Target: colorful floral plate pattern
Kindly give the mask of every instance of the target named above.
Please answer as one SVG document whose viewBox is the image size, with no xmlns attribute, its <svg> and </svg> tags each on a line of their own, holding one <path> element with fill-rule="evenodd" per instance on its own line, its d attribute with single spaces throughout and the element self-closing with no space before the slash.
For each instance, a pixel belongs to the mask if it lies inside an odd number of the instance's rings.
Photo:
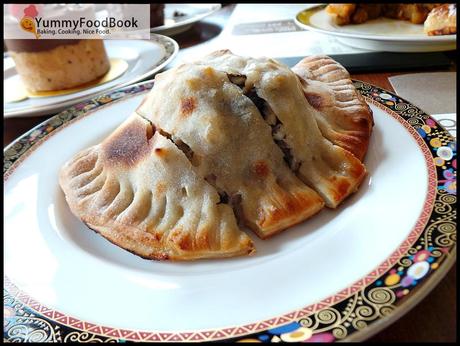
<svg viewBox="0 0 460 346">
<path fill-rule="evenodd" d="M 417 141 L 425 157 L 429 174 L 429 189 L 422 214 L 416 226 L 394 254 L 371 273 L 348 288 L 320 302 L 283 316 L 253 324 L 225 329 L 190 333 L 164 333 L 127 330 L 95 325 L 49 309 L 19 290 L 8 278 L 4 276 L 4 340 L 18 342 L 24 341 L 59 342 L 77 341 L 81 342 L 170 341 L 207 341 L 223 339 L 240 342 L 327 342 L 363 340 L 394 321 L 406 310 L 421 300 L 444 276 L 455 261 L 456 255 L 456 143 L 451 135 L 429 116 L 415 106 L 385 90 L 356 80 L 355 86 L 368 102 L 382 109 L 407 129 Z M 150 89 L 154 85 L 148 82 L 126 88 L 76 105 L 39 125 L 6 148 L 4 152 L 4 182 L 9 177 L 17 166 L 52 132 L 76 118 L 81 117 L 102 106 L 115 101 Z"/>
</svg>

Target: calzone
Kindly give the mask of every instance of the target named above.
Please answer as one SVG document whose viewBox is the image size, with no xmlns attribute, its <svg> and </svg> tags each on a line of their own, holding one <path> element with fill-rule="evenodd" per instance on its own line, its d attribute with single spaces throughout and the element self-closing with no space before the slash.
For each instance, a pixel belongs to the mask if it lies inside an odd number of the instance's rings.
<svg viewBox="0 0 460 346">
<path fill-rule="evenodd" d="M 350 90 L 347 76 L 339 68 L 332 78 L 322 76 L 321 61 L 332 66 L 328 58 L 320 57 L 303 60 L 293 71 L 272 59 L 239 57 L 226 50 L 215 52 L 198 61 L 184 64 L 156 75 L 154 86 L 137 108 L 116 130 L 101 142 L 76 154 L 60 170 L 59 181 L 71 211 L 89 227 L 113 243 L 144 258 L 151 259 L 189 260 L 247 255 L 255 252 L 253 241 L 240 227 L 246 227 L 254 231 L 260 238 L 265 239 L 311 217 L 326 207 L 335 208 L 359 187 L 367 172 L 360 159 L 364 157 L 372 127 L 372 118 L 356 91 L 342 95 L 341 91 Z"/>
<path fill-rule="evenodd" d="M 356 191 L 366 174 L 366 170 L 363 164 L 349 151 L 333 143 L 324 136 L 320 130 L 315 113 L 319 112 L 306 100 L 299 78 L 288 67 L 268 58 L 248 58 L 235 55 L 226 49 L 212 53 L 197 63 L 212 67 L 229 74 L 243 77 L 244 81 L 241 85 L 245 94 L 249 97 L 258 108 L 262 116 L 272 129 L 273 139 L 283 151 L 290 168 L 298 175 L 301 180 L 319 193 L 328 207 L 334 208 L 342 202 L 347 196 Z"/>
<path fill-rule="evenodd" d="M 139 114 L 145 117 L 161 130 L 186 152 L 190 160 L 202 177 L 215 186 L 225 201 L 231 204 L 244 224 L 252 229 L 263 239 L 308 218 L 320 210 L 324 204 L 322 198 L 314 191 L 297 178 L 284 161 L 282 151 L 273 140 L 271 127 L 267 124 L 250 98 L 246 96 L 236 80 L 240 76 L 234 76 L 205 65 L 193 64 L 185 64 L 177 68 L 170 70 L 158 76 L 155 81 L 155 87 L 137 110 Z"/>
<path fill-rule="evenodd" d="M 213 187 L 196 174 L 183 152 L 176 147 L 169 139 L 161 135 L 149 122 L 134 113 L 107 138 L 99 144 L 82 151 L 64 165 L 60 173 L 60 183 L 72 212 L 90 228 L 96 231 L 113 243 L 144 258 L 184 260 L 219 257 L 227 257 L 250 254 L 254 249 L 251 239 L 239 229 L 233 212 L 230 206 L 219 202 L 219 196 Z"/>
<path fill-rule="evenodd" d="M 312 112 L 316 119 L 322 135 L 335 144 L 351 152 L 362 161 L 367 151 L 373 126 L 373 116 L 370 108 L 354 87 L 349 74 L 345 68 L 328 56 L 318 55 L 304 58 L 297 64 L 292 69 L 300 79 L 304 94 L 309 104 L 313 108 Z"/>
</svg>

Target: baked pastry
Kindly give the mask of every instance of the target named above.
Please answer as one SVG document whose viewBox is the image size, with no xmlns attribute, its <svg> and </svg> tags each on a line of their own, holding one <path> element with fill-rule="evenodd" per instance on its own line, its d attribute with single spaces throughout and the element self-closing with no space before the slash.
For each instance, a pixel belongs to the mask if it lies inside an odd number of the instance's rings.
<svg viewBox="0 0 460 346">
<path fill-rule="evenodd" d="M 442 5 L 439 3 L 414 3 L 406 4 L 402 3 L 372 4 L 365 4 L 359 3 L 357 4 L 330 4 L 326 6 L 326 11 L 332 19 L 337 25 L 358 24 L 383 16 L 389 18 L 409 21 L 414 24 L 420 24 L 428 22 L 425 26 L 425 32 L 429 35 L 443 35 L 456 33 L 456 4 L 446 4 Z"/>
<path fill-rule="evenodd" d="M 322 136 L 314 116 L 315 109 L 306 101 L 298 78 L 289 68 L 271 59 L 263 58 L 258 59 L 241 57 L 233 54 L 226 49 L 214 53 L 195 63 L 203 65 L 200 72 L 187 76 L 184 67 L 163 73 L 156 81 L 157 85 L 143 103 L 138 112 L 149 119 L 156 126 L 184 140 L 193 152 L 200 152 L 203 146 L 215 144 L 212 135 L 216 137 L 225 136 L 224 128 L 209 126 L 205 129 L 211 137 L 197 136 L 197 128 L 199 123 L 208 123 L 208 118 L 189 123 L 188 120 L 201 115 L 203 107 L 210 107 L 209 116 L 229 113 L 234 114 L 231 107 L 238 107 L 248 99 L 252 101 L 267 124 L 271 127 L 273 139 L 283 153 L 285 159 L 292 171 L 296 173 L 303 182 L 315 190 L 324 199 L 327 206 L 335 208 L 345 198 L 357 189 L 366 172 L 362 163 L 349 152 L 333 144 Z M 236 90 L 241 89 L 240 93 L 230 97 L 230 106 L 220 91 L 229 92 L 229 89 Z M 182 104 L 186 105 L 186 109 L 190 108 L 189 115 L 183 116 Z M 221 78 L 220 86 L 212 85 L 215 78 Z M 189 97 L 183 97 L 195 93 L 195 87 L 197 94 L 191 102 Z M 209 153 L 205 151 L 202 155 L 204 160 L 208 159 Z M 166 100 L 158 96 L 165 93 L 169 94 Z M 233 152 L 228 155 L 234 158 L 237 154 Z M 211 164 L 215 164 L 216 159 L 211 157 Z M 212 95 L 211 100 L 207 100 L 208 95 Z M 183 137 L 188 136 L 188 143 Z M 226 105 L 227 108 L 218 109 Z M 206 170 L 202 174 L 209 174 Z M 214 86 L 208 90 L 209 85 Z M 223 160 L 229 162 L 227 158 Z"/>
<path fill-rule="evenodd" d="M 456 4 L 444 4 L 444 5 L 434 8 L 429 14 L 424 24 L 424 31 L 427 35 L 431 36 L 438 35 L 443 35 L 456 34 Z"/>
<path fill-rule="evenodd" d="M 337 25 L 358 24 L 366 22 L 368 20 L 374 19 L 380 16 L 382 12 L 383 4 L 328 4 L 325 10 Z"/>
<path fill-rule="evenodd" d="M 253 244 L 249 237 L 238 228 L 231 206 L 219 202 L 219 196 L 213 187 L 195 173 L 192 166 L 183 153 L 168 139 L 160 134 L 149 122 L 134 113 L 102 143 L 84 150 L 64 165 L 60 173 L 60 183 L 72 212 L 90 228 L 96 231 L 113 243 L 142 257 L 152 259 L 167 259 L 186 260 L 202 258 L 227 257 L 248 254 L 253 251 Z"/>
<path fill-rule="evenodd" d="M 409 4 L 385 4 L 382 8 L 382 15 L 386 17 L 396 19 L 409 21 L 414 24 L 422 24 L 426 19 L 431 10 L 435 7 L 441 5 L 438 3 L 413 3 Z"/>
<path fill-rule="evenodd" d="M 136 112 L 148 119 L 183 149 L 201 176 L 215 187 L 224 200 L 232 205 L 243 223 L 252 229 L 262 238 L 266 238 L 308 218 L 324 207 L 324 202 L 318 194 L 299 180 L 284 162 L 282 150 L 273 142 L 271 126 L 265 122 L 255 104 L 246 96 L 233 77 L 225 72 L 211 67 L 212 63 L 205 60 L 204 65 L 194 64 L 187 64 L 159 75 L 155 81 L 155 87 Z M 169 95 L 162 99 L 160 95 Z"/>
<path fill-rule="evenodd" d="M 224 49 L 195 62 L 182 65 L 157 75 L 154 86 L 131 117 L 101 143 L 81 152 L 64 165 L 60 173 L 60 183 L 72 212 L 86 224 L 114 243 L 145 258 L 186 260 L 244 255 L 254 253 L 254 246 L 249 237 L 239 229 L 237 223 L 250 228 L 263 240 L 311 217 L 325 206 L 334 208 L 358 188 L 366 173 L 365 167 L 355 155 L 326 137 L 321 128 L 331 121 L 331 129 L 324 133 L 336 133 L 339 139 L 356 136 L 350 123 L 368 124 L 369 116 L 366 112 L 345 74 L 326 56 L 304 60 L 299 68 L 301 79 L 287 67 L 271 59 L 240 57 Z M 313 91 L 329 100 L 325 107 L 312 106 L 307 99 Z M 347 107 L 342 107 L 340 90 L 345 91 Z M 335 79 L 326 73 L 333 64 Z M 334 117 L 338 117 L 339 127 L 335 127 Z M 310 83 L 305 93 L 302 84 Z M 363 140 L 360 145 L 367 148 L 367 142 Z M 354 108 L 359 115 L 350 115 Z M 331 93 L 339 93 L 335 99 Z M 319 68 L 322 63 L 327 70 Z"/>
<path fill-rule="evenodd" d="M 6 45 L 9 52 L 15 63 L 16 69 L 27 89 L 33 92 L 63 90 L 79 86 L 97 79 L 107 73 L 110 68 L 110 63 L 102 40 L 92 39 L 71 40 L 47 39 L 6 39 Z"/>
<path fill-rule="evenodd" d="M 414 24 L 419 24 L 424 22 L 428 14 L 432 9 L 441 4 L 369 4 L 365 4 L 360 3 L 356 4 L 330 4 L 326 6 L 326 11 L 333 19 L 335 23 L 339 25 L 356 24 L 360 24 L 372 19 L 373 19 L 383 16 L 394 19 L 407 20 Z"/>
<path fill-rule="evenodd" d="M 371 109 L 354 87 L 347 70 L 328 56 L 319 55 L 304 58 L 297 64 L 292 69 L 300 79 L 304 94 L 308 102 L 315 110 L 314 114 L 322 134 L 333 143 L 349 151 L 362 161 L 367 151 L 374 122 Z"/>
</svg>

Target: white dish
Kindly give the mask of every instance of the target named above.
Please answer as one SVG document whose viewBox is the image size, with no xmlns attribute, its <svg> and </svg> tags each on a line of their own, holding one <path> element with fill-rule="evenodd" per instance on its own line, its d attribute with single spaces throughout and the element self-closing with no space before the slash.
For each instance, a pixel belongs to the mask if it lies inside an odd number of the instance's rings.
<svg viewBox="0 0 460 346">
<path fill-rule="evenodd" d="M 7 147 L 4 152 L 4 272 L 6 283 L 4 336 L 10 340 L 27 340 L 33 332 L 39 341 L 120 339 L 124 340 L 189 341 L 225 339 L 288 340 L 313 337 L 323 340 L 364 340 L 404 313 L 429 292 L 455 261 L 456 236 L 455 215 L 451 213 L 457 195 L 441 188 L 456 170 L 455 154 L 452 150 L 453 138 L 420 110 L 398 97 L 364 83 L 355 82 L 374 112 L 375 126 L 365 163 L 369 174 L 359 191 L 336 210 L 323 210 L 313 218 L 269 240 L 263 241 L 252 235 L 257 249 L 256 256 L 186 263 L 175 263 L 144 260 L 110 243 L 84 226 L 70 211 L 58 183 L 58 172 L 61 166 L 77 152 L 102 140 L 133 112 L 152 85 L 148 83 L 132 86 L 70 109 L 48 120 Z M 436 139 L 452 149 L 443 149 L 444 166 L 435 166 Z M 405 288 L 397 285 L 410 275 L 418 276 Z M 36 318 L 30 321 L 17 318 L 34 312 Z M 22 334 L 14 331 L 31 324 L 33 328 Z M 423 125 L 424 134 L 415 129 Z"/>
<path fill-rule="evenodd" d="M 165 4 L 164 14 L 165 24 L 157 27 L 151 28 L 151 32 L 171 36 L 187 31 L 192 25 L 215 12 L 221 8 L 221 4 L 216 3 L 214 4 L 211 3 L 207 4 Z M 184 14 L 176 17 L 174 12 Z"/>
<path fill-rule="evenodd" d="M 427 36 L 423 31 L 423 24 L 413 24 L 407 21 L 398 20 L 386 18 L 380 18 L 368 21 L 362 24 L 356 24 L 339 26 L 333 22 L 329 15 L 325 12 L 324 5 L 304 10 L 298 13 L 295 19 L 296 24 L 302 28 L 324 34 L 336 36 L 339 41 L 350 46 L 363 49 L 382 51 L 403 52 L 416 52 L 439 51 L 456 50 L 456 35 Z"/>
<path fill-rule="evenodd" d="M 128 63 L 128 69 L 119 77 L 109 82 L 74 93 L 58 96 L 35 98 L 29 98 L 18 102 L 4 103 L 4 117 L 20 117 L 39 116 L 49 114 L 56 113 L 74 104 L 94 95 L 138 82 L 148 78 L 158 72 L 170 62 L 174 59 L 179 49 L 177 43 L 171 38 L 161 35 L 151 34 L 151 40 L 105 40 L 104 42 L 109 58 L 120 58 L 124 60 Z M 4 84 L 7 79 L 20 79 L 14 66 L 14 60 L 10 57 L 4 55 Z"/>
</svg>

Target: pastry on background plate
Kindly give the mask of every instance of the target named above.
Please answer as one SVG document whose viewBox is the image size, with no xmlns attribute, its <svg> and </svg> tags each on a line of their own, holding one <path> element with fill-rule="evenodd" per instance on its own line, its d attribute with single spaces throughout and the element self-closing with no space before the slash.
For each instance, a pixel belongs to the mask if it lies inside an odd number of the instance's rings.
<svg viewBox="0 0 460 346">
<path fill-rule="evenodd" d="M 383 17 L 409 21 L 414 24 L 424 24 L 424 32 L 428 35 L 447 35 L 456 33 L 456 4 L 426 3 L 412 3 L 366 4 L 358 3 L 356 4 L 330 4 L 326 6 L 326 12 L 337 25 L 360 24 L 376 18 Z"/>
<path fill-rule="evenodd" d="M 434 8 L 430 13 L 424 23 L 424 31 L 428 36 L 443 35 L 456 34 L 456 4 L 444 4 L 444 5 Z"/>
<path fill-rule="evenodd" d="M 409 21 L 414 24 L 418 24 L 423 23 L 432 9 L 440 4 L 373 4 L 368 4 L 359 3 L 355 4 L 328 4 L 325 12 L 329 14 L 336 24 L 340 25 L 355 24 L 360 24 L 372 19 L 380 17 L 385 17 Z"/>
<path fill-rule="evenodd" d="M 363 23 L 369 20 L 377 18 L 381 15 L 382 9 L 382 4 L 330 4 L 326 6 L 326 11 L 333 20 L 337 25 L 358 24 Z"/>
<path fill-rule="evenodd" d="M 365 166 L 361 161 L 365 154 L 372 127 L 372 113 L 354 88 L 345 70 L 333 60 L 325 56 L 307 58 L 293 71 L 286 66 L 268 58 L 253 58 L 238 56 L 227 50 L 212 53 L 195 62 L 181 65 L 157 75 L 154 86 L 131 117 L 101 143 L 79 153 L 63 166 L 60 173 L 60 183 L 72 212 L 91 228 L 119 246 L 145 258 L 158 259 L 186 260 L 246 255 L 254 252 L 254 246 L 249 236 L 238 227 L 246 226 L 264 240 L 312 217 L 326 207 L 335 208 L 358 189 L 366 174 Z M 353 145 L 359 147 L 354 153 L 348 150 Z"/>
</svg>

